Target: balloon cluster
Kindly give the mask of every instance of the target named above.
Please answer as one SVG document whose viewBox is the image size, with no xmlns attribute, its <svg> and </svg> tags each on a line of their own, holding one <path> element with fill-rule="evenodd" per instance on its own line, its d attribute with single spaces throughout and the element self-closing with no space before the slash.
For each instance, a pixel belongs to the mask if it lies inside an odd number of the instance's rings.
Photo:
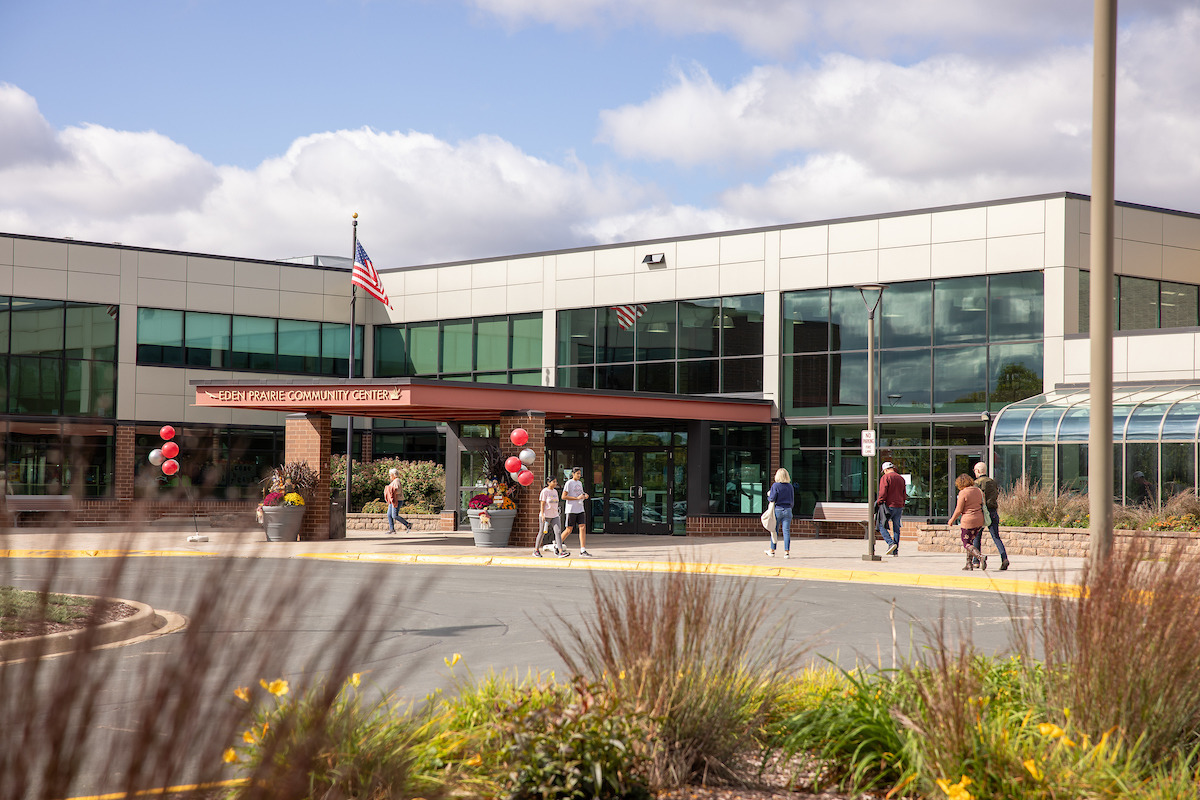
<svg viewBox="0 0 1200 800">
<path fill-rule="evenodd" d="M 160 466 L 163 473 L 168 476 L 176 475 L 179 469 L 179 464 L 175 457 L 181 452 L 178 444 L 172 440 L 176 433 L 174 427 L 165 424 L 160 430 L 160 435 L 164 442 L 162 446 L 151 451 L 148 457 L 149 462 L 155 466 Z"/>
<path fill-rule="evenodd" d="M 535 478 L 534 474 L 527 467 L 533 465 L 536 459 L 536 453 L 531 449 L 525 448 L 520 451 L 519 455 L 507 458 L 504 466 L 516 482 L 523 486 L 528 486 L 532 484 Z M 528 442 L 529 436 L 527 431 L 522 428 L 515 428 L 510 435 L 511 442 L 518 447 L 522 447 Z"/>
</svg>

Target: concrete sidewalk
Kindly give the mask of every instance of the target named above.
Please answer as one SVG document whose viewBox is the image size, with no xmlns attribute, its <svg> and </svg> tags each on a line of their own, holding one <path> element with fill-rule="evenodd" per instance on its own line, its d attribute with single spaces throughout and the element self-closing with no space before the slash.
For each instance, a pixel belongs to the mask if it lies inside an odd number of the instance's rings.
<svg viewBox="0 0 1200 800">
<path fill-rule="evenodd" d="M 587 537 L 592 558 L 578 555 L 578 537 L 572 536 L 567 545 L 571 558 L 534 557 L 527 548 L 477 548 L 470 533 L 413 532 L 390 535 L 352 530 L 346 539 L 316 542 L 267 542 L 260 528 L 237 531 L 201 527 L 177 527 L 132 531 L 78 528 L 67 530 L 10 529 L 0 533 L 0 557 L 113 557 L 125 552 L 136 557 L 175 556 L 226 556 L 250 558 L 312 558 L 393 563 L 447 564 L 512 567 L 646 571 L 666 569 L 673 562 L 687 564 L 691 569 L 722 574 L 774 578 L 934 587 L 1030 594 L 1051 590 L 1054 584 L 1076 584 L 1084 559 L 1014 556 L 1009 570 L 1000 572 L 998 556 L 989 557 L 989 571 L 963 572 L 963 553 L 917 552 L 915 542 L 903 541 L 900 555 L 875 562 L 862 560 L 868 545 L 860 540 L 793 538 L 791 559 L 782 559 L 782 547 L 773 559 L 763 552 L 770 545 L 767 537 L 690 537 L 592 534 Z M 186 539 L 197 532 L 209 538 L 205 543 L 190 543 Z M 876 553 L 882 555 L 886 545 L 877 541 Z"/>
</svg>

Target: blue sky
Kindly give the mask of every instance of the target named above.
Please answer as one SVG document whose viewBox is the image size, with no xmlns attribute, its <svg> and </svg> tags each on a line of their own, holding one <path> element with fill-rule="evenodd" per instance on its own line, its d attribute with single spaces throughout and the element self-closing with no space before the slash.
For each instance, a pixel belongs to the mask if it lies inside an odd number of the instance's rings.
<svg viewBox="0 0 1200 800">
<path fill-rule="evenodd" d="M 286 2 L 43 0 L 0 4 L 0 231 L 263 257 L 341 252 L 351 211 L 360 212 L 362 234 L 379 266 L 452 260 L 1060 191 L 1089 192 L 1091 3 L 916 1 L 902 6 L 870 0 L 461 0 L 294 0 Z M 1200 9 L 1185 0 L 1146 0 L 1121 23 L 1117 198 L 1199 212 Z"/>
</svg>

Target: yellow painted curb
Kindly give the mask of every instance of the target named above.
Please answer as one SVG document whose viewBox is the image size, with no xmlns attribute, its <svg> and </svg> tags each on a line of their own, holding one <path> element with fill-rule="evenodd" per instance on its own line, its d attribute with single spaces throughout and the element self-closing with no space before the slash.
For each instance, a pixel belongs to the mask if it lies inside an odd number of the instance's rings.
<svg viewBox="0 0 1200 800">
<path fill-rule="evenodd" d="M 125 800 L 132 797 L 145 797 L 218 788 L 230 788 L 247 784 L 249 779 L 243 778 L 223 781 L 175 786 L 142 790 L 138 791 L 131 795 L 125 792 L 119 792 L 99 795 L 80 796 L 71 798 L 68 800 Z"/>
</svg>

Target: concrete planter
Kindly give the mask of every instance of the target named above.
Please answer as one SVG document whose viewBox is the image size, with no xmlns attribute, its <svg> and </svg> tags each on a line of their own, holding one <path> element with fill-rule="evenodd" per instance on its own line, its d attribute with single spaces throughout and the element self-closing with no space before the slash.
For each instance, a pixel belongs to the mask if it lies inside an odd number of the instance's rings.
<svg viewBox="0 0 1200 800">
<path fill-rule="evenodd" d="M 483 528 L 479 519 L 480 510 L 469 508 L 468 513 L 471 529 L 475 539 L 475 547 L 508 547 L 513 522 L 517 513 L 516 509 L 489 509 L 488 514 L 490 518 L 490 528 Z"/>
<path fill-rule="evenodd" d="M 305 509 L 303 506 L 291 506 L 281 505 L 262 508 L 267 541 L 277 542 L 284 541 L 292 542 L 297 541 L 302 522 Z"/>
</svg>

